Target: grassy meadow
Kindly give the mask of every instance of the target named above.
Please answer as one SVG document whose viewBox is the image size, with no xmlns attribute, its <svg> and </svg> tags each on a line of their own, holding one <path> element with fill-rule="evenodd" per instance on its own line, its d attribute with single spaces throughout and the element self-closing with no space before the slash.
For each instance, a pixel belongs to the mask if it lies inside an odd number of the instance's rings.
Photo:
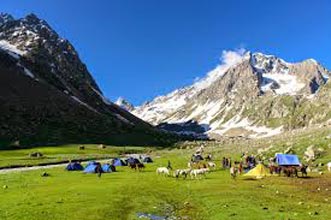
<svg viewBox="0 0 331 220">
<path fill-rule="evenodd" d="M 189 219 L 194 220 L 213 219 L 217 220 L 222 219 L 296 219 L 300 220 L 309 219 L 329 219 L 331 215 L 331 174 L 327 173 L 320 175 L 316 173 L 310 173 L 308 178 L 290 178 L 274 176 L 259 180 L 246 179 L 241 176 L 232 180 L 228 170 L 218 169 L 206 175 L 206 177 L 198 180 L 178 179 L 171 177 L 158 176 L 155 172 L 156 167 L 166 166 L 169 159 L 174 169 L 181 168 L 186 168 L 190 156 L 194 151 L 193 147 L 186 149 L 171 148 L 167 149 L 125 147 L 109 147 L 100 150 L 96 145 L 88 145 L 84 151 L 79 151 L 76 145 L 55 147 L 45 147 L 27 150 L 7 151 L 1 151 L 1 164 L 15 164 L 23 160 L 29 152 L 39 151 L 48 157 L 61 159 L 76 156 L 116 156 L 128 151 L 140 153 L 149 152 L 154 160 L 153 164 L 147 164 L 145 170 L 141 172 L 135 172 L 126 167 L 118 167 L 118 172 L 103 174 L 100 179 L 94 174 L 85 174 L 81 172 L 68 172 L 61 167 L 49 169 L 0 174 L 0 220 L 7 220 L 32 220 L 56 219 L 60 220 L 69 219 L 74 220 L 89 219 L 93 220 L 116 219 L 139 219 L 136 213 L 143 213 L 154 214 L 158 216 L 169 216 L 169 219 Z M 221 156 L 231 156 L 238 159 L 241 150 L 231 145 L 227 147 L 207 147 L 206 150 L 213 153 L 219 167 Z M 51 175 L 48 177 L 41 177 L 41 173 L 45 171 Z"/>
</svg>

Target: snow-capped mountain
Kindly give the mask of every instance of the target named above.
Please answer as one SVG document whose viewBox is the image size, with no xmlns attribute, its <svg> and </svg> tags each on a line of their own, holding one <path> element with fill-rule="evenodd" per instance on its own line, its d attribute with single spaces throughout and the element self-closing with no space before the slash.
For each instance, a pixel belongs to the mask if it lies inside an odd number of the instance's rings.
<svg viewBox="0 0 331 220">
<path fill-rule="evenodd" d="M 330 72 L 314 60 L 310 59 L 297 63 L 289 63 L 275 56 L 255 53 L 241 51 L 224 51 L 222 57 L 222 63 L 200 80 L 192 85 L 174 91 L 167 95 L 157 97 L 153 100 L 135 108 L 132 113 L 145 120 L 166 130 L 171 130 L 181 133 L 192 133 L 214 137 L 227 135 L 255 137 L 266 137 L 297 126 L 306 126 L 309 121 L 317 117 L 302 116 L 306 122 L 300 125 L 301 118 L 293 124 L 293 117 L 301 117 L 299 108 L 301 103 L 313 102 L 312 100 L 317 98 L 317 94 L 327 82 Z M 204 130 L 193 128 L 187 125 L 191 123 L 197 125 Z M 182 131 L 178 128 L 182 125 Z"/>
<path fill-rule="evenodd" d="M 136 134 L 144 134 L 146 143 L 153 140 L 155 132 L 154 128 L 106 99 L 85 65 L 80 59 L 77 52 L 69 41 L 60 37 L 49 25 L 46 21 L 39 19 L 35 14 L 30 14 L 23 18 L 15 19 L 10 14 L 0 13 L 0 123 L 0 140 L 24 140 L 43 143 L 52 142 L 65 142 L 108 141 L 118 143 L 134 141 Z M 139 140 L 134 143 L 139 144 Z"/>
</svg>

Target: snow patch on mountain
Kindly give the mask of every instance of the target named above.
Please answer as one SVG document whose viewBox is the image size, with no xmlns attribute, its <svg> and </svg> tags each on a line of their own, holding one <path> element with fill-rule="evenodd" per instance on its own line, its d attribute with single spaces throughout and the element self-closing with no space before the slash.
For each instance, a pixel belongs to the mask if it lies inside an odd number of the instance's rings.
<svg viewBox="0 0 331 220">
<path fill-rule="evenodd" d="M 261 90 L 264 92 L 271 90 L 275 92 L 278 95 L 282 95 L 286 94 L 293 95 L 297 94 L 299 91 L 305 87 L 305 84 L 298 81 L 297 77 L 293 75 L 281 73 L 265 73 L 267 74 L 263 74 L 263 82 L 262 80 Z"/>
<path fill-rule="evenodd" d="M 19 49 L 14 45 L 9 43 L 8 41 L 4 40 L 0 40 L 0 49 L 4 50 L 5 51 L 9 54 L 16 59 L 19 59 L 19 55 L 22 56 L 26 53 L 26 52 Z"/>
<path fill-rule="evenodd" d="M 265 126 L 254 126 L 247 118 L 241 119 L 239 115 L 236 115 L 231 119 L 227 122 L 223 124 L 222 125 L 220 129 L 210 131 L 209 133 L 212 133 L 220 135 L 224 135 L 224 134 L 232 129 L 238 128 L 242 128 L 246 130 L 246 131 L 250 131 L 254 134 L 250 134 L 249 137 L 254 138 L 270 137 L 281 133 L 282 131 L 282 126 L 275 129 L 272 129 Z"/>
</svg>

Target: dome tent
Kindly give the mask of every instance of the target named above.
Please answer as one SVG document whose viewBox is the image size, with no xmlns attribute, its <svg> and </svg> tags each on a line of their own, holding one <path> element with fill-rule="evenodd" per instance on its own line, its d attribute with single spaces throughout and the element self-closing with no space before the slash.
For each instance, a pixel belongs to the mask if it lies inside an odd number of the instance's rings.
<svg viewBox="0 0 331 220">
<path fill-rule="evenodd" d="M 114 158 L 112 162 L 112 165 L 115 166 L 126 166 L 127 165 L 124 161 L 119 158 Z"/>
<path fill-rule="evenodd" d="M 153 163 L 153 159 L 152 161 L 151 157 L 148 156 L 144 158 L 143 161 L 145 163 Z"/>
<path fill-rule="evenodd" d="M 104 164 L 102 166 L 102 171 L 106 173 L 115 172 L 116 170 L 114 165 L 111 165 L 108 163 Z"/>
<path fill-rule="evenodd" d="M 77 171 L 84 170 L 84 167 L 78 162 L 72 162 L 70 163 L 66 166 L 66 170 L 69 171 Z"/>
<path fill-rule="evenodd" d="M 88 163 L 84 170 L 84 173 L 95 173 L 95 169 L 99 163 L 94 161 L 92 161 L 88 162 Z"/>
<path fill-rule="evenodd" d="M 266 167 L 262 164 L 258 164 L 255 168 L 251 169 L 250 171 L 245 174 L 244 173 L 244 177 L 253 177 L 259 179 L 261 179 L 262 178 L 270 175 Z"/>
</svg>

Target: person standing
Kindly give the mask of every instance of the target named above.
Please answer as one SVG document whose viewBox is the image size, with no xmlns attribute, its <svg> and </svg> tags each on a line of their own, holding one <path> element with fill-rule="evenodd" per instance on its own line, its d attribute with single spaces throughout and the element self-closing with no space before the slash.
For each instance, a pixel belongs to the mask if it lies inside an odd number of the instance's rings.
<svg viewBox="0 0 331 220">
<path fill-rule="evenodd" d="M 102 172 L 102 167 L 100 163 L 99 162 L 96 166 L 95 171 L 98 175 L 99 178 L 101 178 Z"/>
<path fill-rule="evenodd" d="M 170 160 L 168 160 L 167 170 L 168 168 L 168 170 L 172 170 L 172 168 Z"/>
</svg>

